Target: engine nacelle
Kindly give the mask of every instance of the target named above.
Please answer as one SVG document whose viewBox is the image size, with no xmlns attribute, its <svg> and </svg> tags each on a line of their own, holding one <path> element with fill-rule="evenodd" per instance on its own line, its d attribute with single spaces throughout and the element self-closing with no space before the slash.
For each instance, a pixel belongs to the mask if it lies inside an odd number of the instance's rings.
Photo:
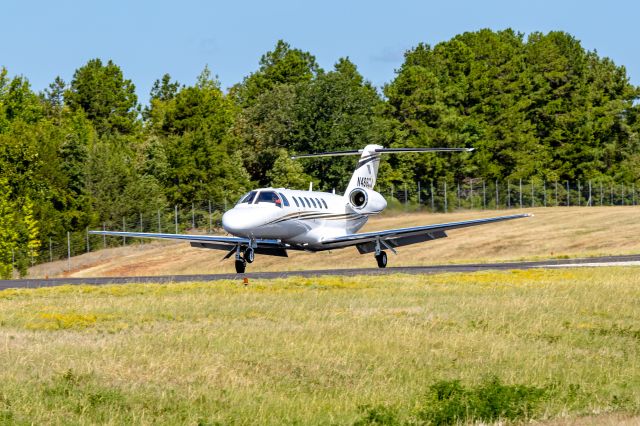
<svg viewBox="0 0 640 426">
<path fill-rule="evenodd" d="M 383 196 L 379 193 L 370 189 L 362 188 L 356 188 L 349 193 L 348 198 L 349 206 L 357 212 L 365 214 L 372 214 L 379 213 L 387 207 L 387 203 Z"/>
</svg>

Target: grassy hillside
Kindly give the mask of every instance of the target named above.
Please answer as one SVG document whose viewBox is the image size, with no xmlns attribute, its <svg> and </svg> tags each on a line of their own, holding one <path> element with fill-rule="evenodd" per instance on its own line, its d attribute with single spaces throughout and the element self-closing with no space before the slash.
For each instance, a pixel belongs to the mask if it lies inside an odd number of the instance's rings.
<svg viewBox="0 0 640 426">
<path fill-rule="evenodd" d="M 376 230 L 511 214 L 521 212 L 535 213 L 535 217 L 451 231 L 448 238 L 401 248 L 397 257 L 390 253 L 389 266 L 420 265 L 454 262 L 510 260 L 584 256 L 602 254 L 624 254 L 640 252 L 640 207 L 604 207 L 542 208 L 502 211 L 479 211 L 444 214 L 412 213 L 387 215 L 371 219 L 364 230 Z M 143 243 L 135 246 L 105 250 L 72 259 L 72 276 L 155 275 L 234 272 L 233 260 L 221 261 L 224 252 L 192 248 L 187 244 Z M 286 259 L 258 255 L 254 264 L 248 266 L 248 271 L 261 271 L 369 267 L 376 267 L 373 255 L 360 255 L 354 247 L 331 252 L 315 253 L 290 252 L 290 258 Z M 31 271 L 31 276 L 53 276 L 65 274 L 66 261 L 36 266 Z"/>
<path fill-rule="evenodd" d="M 635 423 L 640 405 L 640 324 L 637 313 L 640 279 L 636 267 L 568 270 L 546 270 L 417 276 L 359 277 L 254 281 L 247 287 L 231 282 L 93 287 L 68 287 L 0 291 L 0 356 L 6 368 L 0 369 L 0 423 L 75 424 L 354 424 L 374 421 L 432 423 L 473 419 L 519 421 L 530 418 L 561 424 Z"/>
</svg>

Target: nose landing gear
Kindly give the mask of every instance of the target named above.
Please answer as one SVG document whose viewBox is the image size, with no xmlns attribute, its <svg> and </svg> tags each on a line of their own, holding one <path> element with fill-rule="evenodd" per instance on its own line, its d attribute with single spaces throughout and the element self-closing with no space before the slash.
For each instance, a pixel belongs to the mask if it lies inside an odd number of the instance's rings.
<svg viewBox="0 0 640 426">
<path fill-rule="evenodd" d="M 255 253 L 254 248 L 248 247 L 243 250 L 241 256 L 241 250 L 239 247 L 236 251 L 235 266 L 236 272 L 240 274 L 245 272 L 247 263 L 252 263 L 255 259 Z"/>
<path fill-rule="evenodd" d="M 235 260 L 235 266 L 236 272 L 240 274 L 245 273 L 246 266 L 246 262 L 244 259 L 240 258 Z"/>
</svg>

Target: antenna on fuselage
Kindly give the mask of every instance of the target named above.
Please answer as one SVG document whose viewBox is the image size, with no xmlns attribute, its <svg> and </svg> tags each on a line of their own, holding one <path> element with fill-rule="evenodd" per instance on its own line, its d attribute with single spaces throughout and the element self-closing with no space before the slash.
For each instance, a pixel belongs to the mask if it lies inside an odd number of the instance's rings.
<svg viewBox="0 0 640 426">
<path fill-rule="evenodd" d="M 313 181 L 310 181 L 309 190 L 310 193 L 313 189 Z"/>
</svg>

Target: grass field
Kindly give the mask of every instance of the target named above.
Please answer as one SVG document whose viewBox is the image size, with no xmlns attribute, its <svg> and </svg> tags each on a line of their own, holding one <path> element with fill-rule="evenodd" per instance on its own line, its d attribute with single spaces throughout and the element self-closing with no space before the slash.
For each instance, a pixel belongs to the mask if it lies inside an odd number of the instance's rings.
<svg viewBox="0 0 640 426">
<path fill-rule="evenodd" d="M 33 424 L 396 424 L 443 424 L 478 420 L 518 422 L 532 419 L 553 424 L 637 424 L 640 405 L 640 277 L 635 267 L 591 269 L 543 270 L 416 276 L 294 278 L 283 280 L 253 281 L 246 288 L 237 282 L 91 287 L 67 287 L 0 291 L 0 423 Z"/>
<path fill-rule="evenodd" d="M 575 207 L 543 208 L 501 211 L 468 211 L 445 214 L 413 213 L 396 213 L 372 218 L 363 231 L 367 231 L 455 221 L 526 212 L 534 213 L 535 217 L 451 231 L 448 238 L 399 248 L 398 256 L 390 255 L 389 266 L 401 266 L 464 262 L 479 262 L 618 254 L 640 253 L 640 206 L 622 206 L 618 207 Z M 194 249 L 185 243 L 169 244 L 147 243 L 89 253 L 72 259 L 72 273 L 66 274 L 67 261 L 40 265 L 30 270 L 30 277 L 74 276 L 78 277 L 217 273 L 234 271 L 233 260 L 221 261 L 224 253 L 216 250 Z M 376 267 L 373 255 L 360 255 L 354 247 L 330 252 L 312 253 L 290 252 L 290 259 L 257 255 L 256 262 L 248 266 L 248 272 L 267 271 Z"/>
</svg>

